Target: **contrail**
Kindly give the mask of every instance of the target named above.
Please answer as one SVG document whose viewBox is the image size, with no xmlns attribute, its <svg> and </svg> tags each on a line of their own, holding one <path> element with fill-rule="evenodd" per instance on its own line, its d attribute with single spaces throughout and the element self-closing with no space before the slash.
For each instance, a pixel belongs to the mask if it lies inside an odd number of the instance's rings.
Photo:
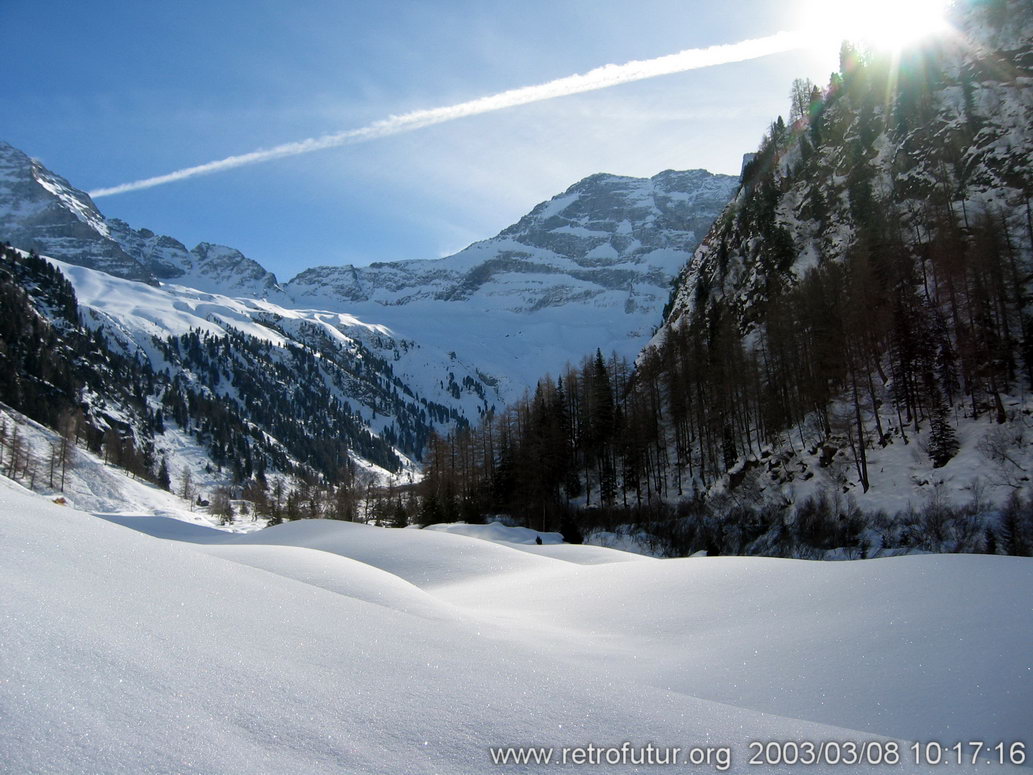
<svg viewBox="0 0 1033 775">
<path fill-rule="evenodd" d="M 781 32 L 770 36 L 736 43 L 684 51 L 648 60 L 606 65 L 587 72 L 557 79 L 541 84 L 518 88 L 449 106 L 414 111 L 380 120 L 363 127 L 284 144 L 182 169 L 166 174 L 91 191 L 90 196 L 96 198 L 149 188 L 193 177 L 280 158 L 371 140 L 465 117 L 531 103 L 600 89 L 653 77 L 747 60 L 806 47 L 811 41 L 804 32 Z"/>
</svg>

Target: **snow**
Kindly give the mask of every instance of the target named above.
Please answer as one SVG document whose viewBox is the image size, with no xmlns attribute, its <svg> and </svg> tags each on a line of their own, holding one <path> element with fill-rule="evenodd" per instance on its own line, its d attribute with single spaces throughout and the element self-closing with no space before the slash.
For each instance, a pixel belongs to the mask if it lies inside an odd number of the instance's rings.
<svg viewBox="0 0 1033 775">
<path fill-rule="evenodd" d="M 81 221 L 87 224 L 102 236 L 106 237 L 110 236 L 109 228 L 102 217 L 85 194 L 71 188 L 66 181 L 50 173 L 36 161 L 33 165 L 33 175 L 40 186 L 57 198 L 63 206 L 71 212 Z"/>
<path fill-rule="evenodd" d="M 989 413 L 976 420 L 958 413 L 955 427 L 960 451 L 941 468 L 934 468 L 929 454 L 930 426 L 926 422 L 917 434 L 909 424 L 902 435 L 896 417 L 890 413 L 889 402 L 880 416 L 887 440 L 885 447 L 872 439 L 866 449 L 870 490 L 862 491 L 852 454 L 842 445 L 826 467 L 821 462 L 825 437 L 819 432 L 806 429 L 807 446 L 784 437 L 778 443 L 764 449 L 764 457 L 753 455 L 748 460 L 757 467 L 746 477 L 746 487 L 738 497 L 748 497 L 752 504 L 801 503 L 818 496 L 843 494 L 844 502 L 855 505 L 868 515 L 884 514 L 890 517 L 924 509 L 932 500 L 955 509 L 966 508 L 993 521 L 993 513 L 1016 492 L 1023 493 L 1030 485 L 1029 471 L 1033 469 L 1033 397 L 1003 394 L 1002 399 L 1008 419 L 1007 425 L 998 425 Z M 830 417 L 848 416 L 852 409 L 844 400 L 832 404 Z M 721 478 L 707 491 L 708 497 L 727 493 L 728 477 Z M 740 472 L 748 459 L 742 458 L 737 465 Z"/>
<path fill-rule="evenodd" d="M 749 740 L 869 740 L 874 735 L 925 741 L 1024 740 L 1033 724 L 1033 687 L 1028 645 L 1033 634 L 1033 563 L 1026 559 L 982 556 L 917 556 L 844 563 L 728 558 L 621 561 L 620 552 L 589 564 L 530 551 L 598 552 L 597 547 L 523 543 L 529 536 L 498 525 L 396 530 L 327 521 L 290 523 L 249 535 L 234 535 L 162 517 L 98 517 L 52 503 L 0 478 L 0 559 L 6 591 L 0 599 L 0 771 L 16 773 L 468 773 L 490 771 L 489 745 L 568 746 L 638 744 L 731 746 L 733 772 L 746 772 Z M 630 768 L 599 765 L 580 772 L 627 772 Z"/>
<path fill-rule="evenodd" d="M 17 426 L 18 432 L 36 463 L 35 490 L 49 498 L 61 498 L 72 507 L 92 512 L 166 515 L 181 520 L 211 525 L 206 516 L 192 512 L 183 500 L 146 482 L 131 478 L 121 470 L 105 464 L 96 456 L 81 447 L 72 451 L 66 473 L 63 491 L 49 485 L 48 466 L 52 445 L 59 439 L 54 432 L 16 412 L 2 406 L 0 410 L 0 421 L 11 431 Z M 195 445 L 188 445 L 182 436 L 167 432 L 165 439 L 174 439 L 183 446 L 168 456 L 174 471 L 179 471 L 183 465 L 191 465 L 199 483 L 204 481 L 199 472 L 204 468 L 204 459 Z"/>
<path fill-rule="evenodd" d="M 418 413 L 422 408 L 421 399 L 449 407 L 470 418 L 476 418 L 493 404 L 502 405 L 502 400 L 489 385 L 483 387 L 484 399 L 475 390 L 464 388 L 457 397 L 447 392 L 448 374 L 453 373 L 456 383 L 481 382 L 474 367 L 440 348 L 419 346 L 413 339 L 403 339 L 386 325 L 368 322 L 347 312 L 306 308 L 290 309 L 262 299 L 236 298 L 172 284 L 156 287 L 48 258 L 69 279 L 75 290 L 85 323 L 92 328 L 103 328 L 132 357 L 141 352 L 159 372 L 168 365 L 152 341 L 199 331 L 222 337 L 231 329 L 280 347 L 324 336 L 343 352 L 357 358 L 360 345 L 389 361 L 393 375 L 414 393 L 404 399 Z M 395 421 L 394 417 L 364 404 L 362 396 L 339 392 L 339 398 L 364 417 L 371 431 L 378 434 Z M 232 394 L 228 381 L 219 388 L 222 395 Z"/>
<path fill-rule="evenodd" d="M 611 562 L 630 562 L 648 559 L 642 555 L 600 546 L 575 546 L 564 543 L 562 535 L 554 532 L 542 532 L 519 526 L 507 526 L 497 522 L 492 522 L 483 525 L 460 523 L 449 523 L 427 526 L 425 530 L 435 531 L 481 539 L 523 551 L 538 555 L 580 564 L 599 564 Z M 536 538 L 542 538 L 542 544 L 536 544 Z"/>
<path fill-rule="evenodd" d="M 536 539 L 540 538 L 543 544 L 554 545 L 563 543 L 563 538 L 560 533 L 552 532 L 543 532 L 520 526 L 509 526 L 497 521 L 493 521 L 486 524 L 452 523 L 445 523 L 427 526 L 427 530 L 449 533 L 455 535 L 462 535 L 512 545 L 536 545 Z"/>
</svg>

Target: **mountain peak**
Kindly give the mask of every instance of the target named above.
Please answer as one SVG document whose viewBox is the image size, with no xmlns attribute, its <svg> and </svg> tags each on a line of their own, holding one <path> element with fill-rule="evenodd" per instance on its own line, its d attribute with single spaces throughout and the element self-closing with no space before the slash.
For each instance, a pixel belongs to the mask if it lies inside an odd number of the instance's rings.
<svg viewBox="0 0 1033 775">
<path fill-rule="evenodd" d="M 87 194 L 7 142 L 0 141 L 0 238 L 21 249 L 30 250 L 77 265 L 100 270 L 124 279 L 149 281 L 172 280 L 208 292 L 265 297 L 280 290 L 275 276 L 234 248 L 203 242 L 190 251 L 177 239 L 145 229 L 135 229 L 121 219 L 104 217 Z"/>
<path fill-rule="evenodd" d="M 684 172 L 668 170 L 647 179 L 600 173 L 582 179 L 492 238 L 478 242 L 455 254 L 441 259 L 372 264 L 364 267 L 318 267 L 302 272 L 284 287 L 295 304 L 352 312 L 381 322 L 416 339 L 430 337 L 441 347 L 460 350 L 485 373 L 497 377 L 506 398 L 513 398 L 547 371 L 558 372 L 564 364 L 600 347 L 627 355 L 635 354 L 659 319 L 674 277 L 738 187 L 738 178 L 695 170 Z"/>
<path fill-rule="evenodd" d="M 131 279 L 150 280 L 152 275 L 113 240 L 106 222 L 87 193 L 75 188 L 65 179 L 47 169 L 44 165 L 8 143 L 0 141 L 0 237 L 18 248 L 33 250 Z"/>
</svg>

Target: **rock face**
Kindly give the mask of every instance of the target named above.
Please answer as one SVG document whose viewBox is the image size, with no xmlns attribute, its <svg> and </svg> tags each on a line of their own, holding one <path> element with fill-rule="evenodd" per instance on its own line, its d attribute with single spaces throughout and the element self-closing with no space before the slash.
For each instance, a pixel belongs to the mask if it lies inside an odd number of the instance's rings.
<svg viewBox="0 0 1033 775">
<path fill-rule="evenodd" d="M 237 296 L 241 295 L 263 298 L 280 291 L 275 275 L 234 248 L 203 242 L 191 250 L 189 263 L 184 264 L 183 273 L 174 278 L 175 283 L 202 290 Z"/>
<path fill-rule="evenodd" d="M 789 126 L 778 143 L 769 143 L 764 152 L 744 158 L 743 187 L 680 275 L 666 324 L 675 322 L 718 300 L 727 300 L 745 329 L 753 325 L 772 287 L 792 287 L 813 267 L 841 259 L 862 242 L 860 235 L 874 224 L 893 225 L 900 239 L 915 255 L 927 250 L 954 220 L 967 236 L 984 218 L 995 221 L 999 233 L 1020 251 L 1028 251 L 1033 235 L 1030 200 L 1033 184 L 1033 5 L 1015 0 L 998 0 L 992 3 L 959 2 L 952 12 L 955 35 L 934 46 L 912 50 L 896 66 L 892 98 L 885 92 L 892 73 L 879 60 L 853 70 L 830 86 L 809 126 L 797 133 Z"/>
<path fill-rule="evenodd" d="M 153 276 L 141 264 L 128 254 L 112 236 L 107 223 L 87 194 L 74 188 L 63 178 L 49 171 L 41 164 L 7 143 L 0 141 L 0 238 L 19 248 L 38 252 L 129 279 L 148 280 Z"/>
<path fill-rule="evenodd" d="M 147 229 L 134 229 L 120 219 L 106 219 L 97 209 L 89 195 L 73 187 L 69 182 L 7 143 L 0 141 L 0 238 L 21 249 L 30 250 L 77 265 L 100 270 L 124 279 L 154 282 L 164 280 L 206 291 L 263 298 L 279 290 L 275 276 L 234 248 L 202 243 L 189 252 L 182 243 L 169 236 L 158 235 Z"/>
<path fill-rule="evenodd" d="M 481 241 L 445 259 L 373 264 L 367 267 L 316 267 L 302 272 L 284 287 L 294 300 L 336 304 L 344 302 L 371 302 L 387 307 L 426 301 L 474 303 L 488 308 L 527 313 L 567 304 L 592 302 L 599 307 L 617 307 L 624 315 L 642 311 L 655 312 L 658 296 L 665 302 L 671 280 L 733 194 L 738 182 L 735 178 L 697 170 L 685 172 L 665 171 L 648 180 L 600 174 L 586 178 L 551 200 L 535 207 L 527 216 L 492 239 Z"/>
</svg>

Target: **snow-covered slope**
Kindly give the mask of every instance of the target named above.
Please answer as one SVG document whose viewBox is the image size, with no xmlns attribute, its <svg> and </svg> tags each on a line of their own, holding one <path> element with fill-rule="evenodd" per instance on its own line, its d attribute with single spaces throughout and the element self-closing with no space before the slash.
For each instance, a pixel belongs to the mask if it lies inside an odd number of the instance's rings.
<svg viewBox="0 0 1033 775">
<path fill-rule="evenodd" d="M 284 286 L 295 305 L 346 310 L 444 348 L 451 346 L 499 382 L 504 395 L 511 400 L 546 372 L 558 373 L 564 365 L 600 348 L 630 357 L 649 337 L 669 296 L 671 281 L 738 186 L 737 178 L 697 170 L 685 172 L 665 171 L 648 180 L 600 174 L 584 179 L 499 234 L 445 259 L 378 264 L 365 267 L 318 267 L 304 271 Z"/>
<path fill-rule="evenodd" d="M 177 371 L 156 342 L 194 332 L 204 332 L 218 337 L 234 331 L 281 348 L 302 345 L 355 365 L 348 385 L 335 390 L 337 398 L 355 408 L 372 431 L 380 435 L 390 428 L 400 429 L 401 414 L 427 417 L 429 403 L 439 408 L 438 422 L 448 424 L 457 416 L 476 417 L 500 400 L 488 385 L 482 383 L 474 368 L 450 354 L 399 336 L 385 326 L 366 323 L 347 313 L 285 308 L 266 300 L 232 297 L 167 283 L 154 287 L 83 267 L 53 261 L 73 285 L 87 326 L 101 331 L 130 355 L 140 355 L 151 361 L 155 369 Z M 231 397 L 235 395 L 234 385 L 223 381 L 214 389 Z M 404 451 L 415 455 L 410 445 Z"/>
<path fill-rule="evenodd" d="M 119 525 L 38 499 L 5 480 L 0 482 L 0 556 L 6 589 L 0 601 L 3 678 L 0 682 L 0 770 L 21 773 L 273 773 L 472 773 L 493 769 L 491 747 L 522 745 L 565 747 L 674 747 L 712 751 L 711 771 L 792 772 L 794 766 L 751 767 L 749 741 L 879 741 L 876 735 L 908 739 L 1023 741 L 1033 722 L 1028 656 L 1033 569 L 1027 561 L 996 557 L 913 557 L 837 565 L 750 559 L 617 562 L 589 565 L 543 557 L 473 537 L 327 522 L 292 523 L 248 537 L 231 537 L 173 520 L 118 518 Z M 592 773 L 653 770 L 595 762 L 575 769 Z M 907 742 L 899 742 L 900 771 L 919 772 Z M 511 771 L 544 772 L 555 766 L 523 765 Z M 163 523 L 168 541 L 126 528 L 157 532 Z M 716 767 L 722 748 L 731 761 Z"/>
</svg>

